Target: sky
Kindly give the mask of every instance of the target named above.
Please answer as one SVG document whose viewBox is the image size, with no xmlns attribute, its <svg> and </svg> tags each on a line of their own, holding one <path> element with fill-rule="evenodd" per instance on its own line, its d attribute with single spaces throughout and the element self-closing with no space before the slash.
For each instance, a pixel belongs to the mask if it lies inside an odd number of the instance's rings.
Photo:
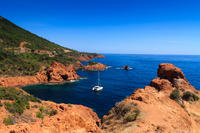
<svg viewBox="0 0 200 133">
<path fill-rule="evenodd" d="M 173 54 L 196 55 L 200 54 L 200 0 L 0 0 L 1 4 L 0 15 L 6 18 L 21 27 L 36 34 L 60 45 L 77 50 L 85 52 L 110 53 L 133 54 Z"/>
</svg>

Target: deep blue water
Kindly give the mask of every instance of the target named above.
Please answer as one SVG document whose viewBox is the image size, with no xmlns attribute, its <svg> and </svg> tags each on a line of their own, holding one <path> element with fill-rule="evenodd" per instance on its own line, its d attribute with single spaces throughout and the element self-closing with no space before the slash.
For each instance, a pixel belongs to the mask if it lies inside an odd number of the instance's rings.
<svg viewBox="0 0 200 133">
<path fill-rule="evenodd" d="M 80 76 L 88 78 L 72 83 L 68 83 L 56 85 L 37 85 L 25 87 L 23 89 L 32 94 L 44 100 L 50 100 L 59 103 L 64 103 L 81 104 L 89 107 L 93 109 L 101 117 L 109 111 L 113 107 L 115 103 L 123 99 L 132 94 L 133 91 L 138 88 L 142 88 L 150 83 L 153 78 L 157 77 L 157 68 L 160 63 L 172 63 L 181 68 L 189 82 L 198 89 L 200 88 L 200 56 L 180 56 L 170 55 L 135 55 L 113 54 L 105 54 L 106 58 L 104 59 L 96 59 L 94 60 L 105 64 L 112 67 L 104 71 L 100 71 L 101 81 L 104 88 L 101 92 L 96 93 L 91 90 L 93 86 L 97 84 L 97 72 L 81 71 L 77 71 Z M 129 71 L 124 70 L 119 68 L 128 64 L 133 69 Z"/>
</svg>

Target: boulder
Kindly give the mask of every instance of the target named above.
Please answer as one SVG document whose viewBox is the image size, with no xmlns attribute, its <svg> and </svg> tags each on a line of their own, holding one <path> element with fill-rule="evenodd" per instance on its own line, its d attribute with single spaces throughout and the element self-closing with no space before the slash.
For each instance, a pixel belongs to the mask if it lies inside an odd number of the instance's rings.
<svg viewBox="0 0 200 133">
<path fill-rule="evenodd" d="M 101 63 L 96 63 L 96 64 L 84 66 L 84 70 L 91 71 L 98 71 L 107 69 L 107 66 Z"/>
<path fill-rule="evenodd" d="M 123 67 L 122 68 L 126 70 L 130 70 L 130 67 L 127 65 Z"/>
</svg>

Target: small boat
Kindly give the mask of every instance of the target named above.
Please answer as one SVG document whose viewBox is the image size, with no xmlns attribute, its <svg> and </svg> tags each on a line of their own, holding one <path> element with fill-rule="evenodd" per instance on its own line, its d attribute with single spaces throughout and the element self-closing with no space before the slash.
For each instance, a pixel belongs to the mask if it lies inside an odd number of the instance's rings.
<svg viewBox="0 0 200 133">
<path fill-rule="evenodd" d="M 100 74 L 98 70 L 98 85 L 93 87 L 92 90 L 95 91 L 99 91 L 103 89 L 103 86 L 101 86 L 100 81 Z"/>
</svg>

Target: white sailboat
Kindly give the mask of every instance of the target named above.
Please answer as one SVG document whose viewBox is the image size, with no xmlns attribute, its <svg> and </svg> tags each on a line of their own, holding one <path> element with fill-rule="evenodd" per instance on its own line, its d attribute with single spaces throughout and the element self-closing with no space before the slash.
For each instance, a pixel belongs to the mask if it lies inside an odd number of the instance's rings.
<svg viewBox="0 0 200 133">
<path fill-rule="evenodd" d="M 92 90 L 95 91 L 99 91 L 103 89 L 103 86 L 101 86 L 100 81 L 100 74 L 98 70 L 98 85 L 93 87 Z"/>
</svg>

